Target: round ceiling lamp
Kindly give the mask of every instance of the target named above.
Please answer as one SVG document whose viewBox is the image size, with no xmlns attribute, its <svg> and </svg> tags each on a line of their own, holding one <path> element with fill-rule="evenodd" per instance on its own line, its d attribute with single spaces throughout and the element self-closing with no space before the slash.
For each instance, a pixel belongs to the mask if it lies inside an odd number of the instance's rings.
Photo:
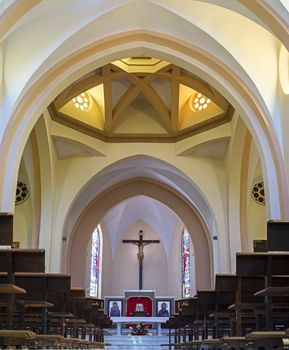
<svg viewBox="0 0 289 350">
<path fill-rule="evenodd" d="M 207 109 L 208 106 L 211 101 L 210 99 L 200 93 L 196 93 L 195 95 L 191 97 L 191 107 L 195 112 L 200 111 Z"/>
<path fill-rule="evenodd" d="M 79 109 L 83 111 L 87 111 L 90 107 L 91 105 L 90 96 L 89 94 L 85 92 L 86 93 L 82 93 L 76 97 L 72 99 L 72 101 L 77 109 Z"/>
</svg>

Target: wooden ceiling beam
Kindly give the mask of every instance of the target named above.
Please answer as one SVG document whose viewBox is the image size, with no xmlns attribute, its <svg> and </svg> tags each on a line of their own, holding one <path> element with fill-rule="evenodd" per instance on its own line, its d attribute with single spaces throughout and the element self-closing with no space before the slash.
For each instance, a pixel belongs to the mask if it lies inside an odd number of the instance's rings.
<svg viewBox="0 0 289 350">
<path fill-rule="evenodd" d="M 225 111 L 226 111 L 227 108 L 229 104 L 227 100 L 215 89 L 210 86 L 210 85 L 187 74 L 183 73 L 179 76 L 178 81 L 179 83 L 189 87 L 201 93 L 212 100 L 212 101 Z"/>
<path fill-rule="evenodd" d="M 171 93 L 171 128 L 173 132 L 177 132 L 179 129 L 179 81 L 179 77 L 181 73 L 181 69 L 177 66 L 173 66 L 172 69 Z"/>
<path fill-rule="evenodd" d="M 174 67 L 176 67 L 172 64 L 170 64 L 166 66 L 157 71 L 156 73 L 167 72 L 171 71 L 173 68 Z"/>
<path fill-rule="evenodd" d="M 104 131 L 106 132 L 110 132 L 112 127 L 112 99 L 111 78 L 111 70 L 109 65 L 105 65 L 107 66 L 102 67 L 103 82 L 104 100 Z"/>
<path fill-rule="evenodd" d="M 110 76 L 111 81 L 119 80 L 123 79 L 127 79 L 127 77 L 128 73 L 124 72 L 112 72 L 111 71 Z"/>
<path fill-rule="evenodd" d="M 92 75 L 87 78 L 69 86 L 54 100 L 56 108 L 60 109 L 73 98 L 86 91 L 98 85 L 103 83 L 103 77 L 104 76 L 96 74 L 98 75 Z"/>
</svg>

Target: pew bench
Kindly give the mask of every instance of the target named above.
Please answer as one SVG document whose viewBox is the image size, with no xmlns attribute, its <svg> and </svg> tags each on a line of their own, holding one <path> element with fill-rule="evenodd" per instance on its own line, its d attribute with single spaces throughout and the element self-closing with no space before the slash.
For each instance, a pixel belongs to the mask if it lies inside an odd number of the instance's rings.
<svg viewBox="0 0 289 350">
<path fill-rule="evenodd" d="M 263 349 L 288 349 L 289 347 L 289 336 L 285 334 L 287 333 L 286 332 L 266 331 L 262 331 L 258 332 L 253 332 L 249 334 L 246 336 L 247 344 L 247 348 L 248 350 Z"/>
<path fill-rule="evenodd" d="M 222 339 L 223 349 L 228 349 L 241 350 L 245 350 L 247 346 L 247 341 L 246 337 L 226 337 Z"/>
<path fill-rule="evenodd" d="M 0 330 L 0 346 L 1 348 L 12 347 L 20 348 L 21 347 L 31 347 L 35 346 L 36 342 L 36 333 L 30 331 L 22 330 Z"/>
</svg>

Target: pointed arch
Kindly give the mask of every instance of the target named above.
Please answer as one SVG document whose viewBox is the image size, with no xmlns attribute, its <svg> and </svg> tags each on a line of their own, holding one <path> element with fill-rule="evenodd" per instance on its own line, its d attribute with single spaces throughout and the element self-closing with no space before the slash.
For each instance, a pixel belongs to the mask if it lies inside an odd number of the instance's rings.
<svg viewBox="0 0 289 350">
<path fill-rule="evenodd" d="M 268 217 L 285 219 L 288 215 L 289 197 L 281 148 L 268 111 L 262 99 L 250 86 L 248 81 L 243 80 L 233 69 L 202 49 L 168 36 L 143 30 L 137 30 L 112 36 L 100 41 L 95 42 L 77 51 L 58 62 L 50 69 L 40 76 L 28 90 L 23 92 L 22 96 L 13 110 L 2 141 L 0 151 L 0 164 L 3 171 L 3 176 L 0 180 L 0 205 L 2 211 L 10 211 L 13 206 L 11 198 L 15 188 L 17 170 L 26 140 L 41 111 L 41 106 L 46 105 L 51 101 L 51 95 L 56 95 L 60 85 L 65 78 L 68 85 L 72 82 L 83 67 L 89 59 L 97 67 L 99 60 L 104 58 L 109 61 L 112 57 L 106 51 L 113 48 L 120 56 L 129 55 L 131 51 L 127 48 L 127 44 L 138 43 L 138 47 L 152 55 L 160 57 L 168 56 L 173 63 L 176 59 L 181 52 L 184 64 L 194 59 L 197 63 L 188 70 L 198 70 L 199 74 L 204 76 L 214 86 L 222 86 L 227 92 L 231 99 L 238 108 L 256 140 L 259 148 L 267 179 L 269 191 L 268 196 L 269 210 Z M 207 72 L 199 65 L 206 62 Z M 68 75 L 72 68 L 75 74 Z"/>
<path fill-rule="evenodd" d="M 173 210 L 187 228 L 189 232 L 195 232 L 191 237 L 195 249 L 196 279 L 196 287 L 200 289 L 205 288 L 210 288 L 213 284 L 213 256 L 212 243 L 206 225 L 201 217 L 185 198 L 178 194 L 163 184 L 147 179 L 134 179 L 134 180 L 121 183 L 108 189 L 95 198 L 83 211 L 80 216 L 79 220 L 73 227 L 67 243 L 67 250 L 65 255 L 63 255 L 63 270 L 71 274 L 72 278 L 72 285 L 77 286 L 84 285 L 85 266 L 79 263 L 78 257 L 84 254 L 91 234 L 98 222 L 99 223 L 106 212 L 120 202 L 137 194 L 142 194 L 158 200 Z"/>
</svg>

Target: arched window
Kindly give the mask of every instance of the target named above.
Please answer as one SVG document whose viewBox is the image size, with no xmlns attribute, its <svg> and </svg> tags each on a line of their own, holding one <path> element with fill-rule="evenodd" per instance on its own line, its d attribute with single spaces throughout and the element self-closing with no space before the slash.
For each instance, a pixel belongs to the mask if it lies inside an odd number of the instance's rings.
<svg viewBox="0 0 289 350">
<path fill-rule="evenodd" d="M 191 293 L 191 289 L 190 262 L 190 236 L 187 230 L 185 228 L 182 235 L 181 249 L 182 273 L 182 296 L 183 298 L 190 297 Z"/>
<path fill-rule="evenodd" d="M 100 297 L 100 293 L 101 273 L 101 240 L 102 234 L 100 225 L 98 225 L 94 231 L 92 235 L 91 247 L 90 268 L 89 293 L 91 295 L 89 296 Z"/>
</svg>

